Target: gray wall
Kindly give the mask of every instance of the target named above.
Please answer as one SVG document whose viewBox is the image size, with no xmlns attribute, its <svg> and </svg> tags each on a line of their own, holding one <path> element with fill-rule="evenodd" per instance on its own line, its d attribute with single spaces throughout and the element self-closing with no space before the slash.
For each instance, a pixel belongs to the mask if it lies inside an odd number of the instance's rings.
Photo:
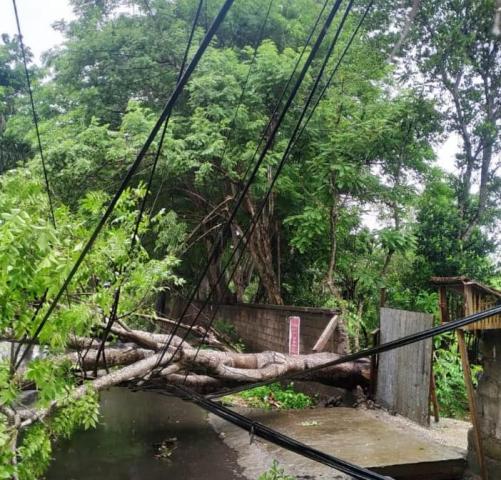
<svg viewBox="0 0 501 480">
<path fill-rule="evenodd" d="M 486 330 L 482 332 L 481 351 L 484 369 L 480 378 L 476 392 L 480 429 L 489 480 L 496 480 L 501 478 L 501 330 Z M 470 467 L 474 473 L 479 473 L 479 469 L 476 454 L 473 429 L 469 430 L 469 453 L 468 458 Z"/>
<path fill-rule="evenodd" d="M 236 331 L 250 351 L 259 351 L 270 350 L 288 353 L 289 331 L 288 317 L 297 316 L 301 317 L 300 338 L 300 353 L 310 353 L 313 347 L 329 321 L 338 312 L 334 310 L 304 307 L 265 305 L 257 304 L 237 304 L 233 305 L 220 305 L 216 318 L 225 321 L 235 326 Z M 337 328 L 324 351 L 339 353 L 345 353 L 348 347 L 346 337 Z"/>
</svg>

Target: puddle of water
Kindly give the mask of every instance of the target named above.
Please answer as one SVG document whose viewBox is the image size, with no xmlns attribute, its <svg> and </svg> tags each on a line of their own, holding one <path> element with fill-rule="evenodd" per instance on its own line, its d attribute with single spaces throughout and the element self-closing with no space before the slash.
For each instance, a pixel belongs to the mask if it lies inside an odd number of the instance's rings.
<svg viewBox="0 0 501 480">
<path fill-rule="evenodd" d="M 61 442 L 54 452 L 54 460 L 46 476 L 47 480 L 163 480 L 167 479 L 186 480 L 244 480 L 239 472 L 235 454 L 220 439 L 207 423 L 206 414 L 196 406 L 176 398 L 166 397 L 152 393 L 142 392 L 133 393 L 126 389 L 114 388 L 101 395 L 101 423 L 97 429 L 85 432 L 77 432 L 70 440 Z M 176 447 L 168 459 L 156 458 L 161 442 L 176 437 Z"/>
</svg>

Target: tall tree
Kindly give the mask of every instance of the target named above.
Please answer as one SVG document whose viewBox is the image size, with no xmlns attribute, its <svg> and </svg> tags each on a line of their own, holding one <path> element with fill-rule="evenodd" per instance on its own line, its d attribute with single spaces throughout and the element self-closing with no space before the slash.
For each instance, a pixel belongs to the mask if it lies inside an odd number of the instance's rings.
<svg viewBox="0 0 501 480">
<path fill-rule="evenodd" d="M 461 239 L 467 241 L 475 226 L 484 224 L 499 207 L 497 200 L 500 186 L 498 170 L 500 165 L 501 140 L 500 136 L 501 104 L 501 38 L 494 34 L 495 0 L 452 0 L 441 2 L 422 0 L 414 22 L 413 35 L 409 36 L 411 42 L 407 50 L 412 66 L 416 65 L 439 103 L 448 132 L 458 134 L 461 140 L 461 152 L 455 157 L 458 171 L 456 191 L 458 208 L 463 221 L 459 233 Z"/>
</svg>

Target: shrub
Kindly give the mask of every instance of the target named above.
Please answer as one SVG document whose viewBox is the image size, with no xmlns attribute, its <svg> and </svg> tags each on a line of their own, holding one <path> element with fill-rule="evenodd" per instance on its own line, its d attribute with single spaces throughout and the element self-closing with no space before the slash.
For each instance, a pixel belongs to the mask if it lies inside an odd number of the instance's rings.
<svg viewBox="0 0 501 480">
<path fill-rule="evenodd" d="M 283 468 L 281 468 L 276 460 L 274 460 L 271 468 L 267 471 L 262 474 L 258 478 L 258 480 L 296 480 L 294 476 L 286 475 Z"/>
<path fill-rule="evenodd" d="M 292 383 L 284 388 L 279 383 L 275 383 L 268 386 L 257 387 L 253 389 L 240 393 L 239 396 L 245 400 L 249 406 L 268 409 L 273 407 L 283 409 L 301 409 L 311 407 L 314 403 L 314 399 L 303 393 L 295 391 Z"/>
</svg>

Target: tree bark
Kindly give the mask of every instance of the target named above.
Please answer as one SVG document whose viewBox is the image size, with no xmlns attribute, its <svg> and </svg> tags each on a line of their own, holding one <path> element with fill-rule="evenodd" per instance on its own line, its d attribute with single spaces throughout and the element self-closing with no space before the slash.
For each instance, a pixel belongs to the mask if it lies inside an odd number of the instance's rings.
<svg viewBox="0 0 501 480">
<path fill-rule="evenodd" d="M 249 240 L 249 250 L 259 277 L 260 277 L 262 286 L 266 292 L 267 299 L 270 303 L 278 305 L 283 305 L 283 300 L 281 295 L 277 276 L 273 268 L 274 264 L 272 250 L 272 244 L 270 236 L 270 224 L 267 220 L 267 216 L 261 216 L 257 221 L 252 235 Z M 247 194 L 244 203 L 251 219 L 255 218 L 256 213 L 254 204 Z"/>
<path fill-rule="evenodd" d="M 98 376 L 91 381 L 83 383 L 69 394 L 74 398 L 81 398 L 90 388 L 99 391 L 117 385 L 125 386 L 139 382 L 144 386 L 151 384 L 166 387 L 171 384 L 184 384 L 202 393 L 219 392 L 222 388 L 281 378 L 289 374 L 301 372 L 313 367 L 338 359 L 340 355 L 327 352 L 293 356 L 277 352 L 243 353 L 195 348 L 178 337 L 173 337 L 171 345 L 163 356 L 162 349 L 170 335 L 134 330 L 115 325 L 112 332 L 128 344 L 105 345 L 105 355 L 100 357 L 97 362 L 99 341 L 80 337 L 75 344 L 79 346 L 86 345 L 91 347 L 84 356 L 72 351 L 54 359 L 69 360 L 81 370 L 96 370 Z M 368 386 L 370 379 L 370 363 L 367 358 L 354 362 L 350 362 L 299 376 L 298 378 L 312 380 L 335 386 L 352 389 L 359 385 Z M 57 409 L 58 404 L 54 402 L 45 408 L 41 409 L 24 408 L 12 413 L 19 416 L 19 424 L 22 429 L 43 419 Z M 116 367 L 108 373 L 101 367 L 106 367 Z"/>
</svg>

